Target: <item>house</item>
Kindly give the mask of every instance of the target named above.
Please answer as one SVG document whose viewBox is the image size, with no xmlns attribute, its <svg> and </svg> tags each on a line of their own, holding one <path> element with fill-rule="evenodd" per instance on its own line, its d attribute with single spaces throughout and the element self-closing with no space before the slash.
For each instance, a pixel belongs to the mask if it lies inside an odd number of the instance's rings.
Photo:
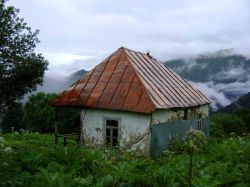
<svg viewBox="0 0 250 187">
<path fill-rule="evenodd" d="M 177 74 L 159 62 L 148 54 L 146 54 L 121 47 L 99 64 L 92 70 L 83 76 L 70 87 L 53 100 L 52 105 L 56 107 L 81 107 L 81 127 L 80 144 L 84 146 L 97 148 L 106 144 L 136 151 L 144 155 L 149 155 L 156 156 L 166 149 L 171 140 L 175 138 L 183 138 L 190 129 L 197 129 L 202 130 L 209 136 L 209 107 L 210 101 L 205 95 L 191 85 Z"/>
</svg>

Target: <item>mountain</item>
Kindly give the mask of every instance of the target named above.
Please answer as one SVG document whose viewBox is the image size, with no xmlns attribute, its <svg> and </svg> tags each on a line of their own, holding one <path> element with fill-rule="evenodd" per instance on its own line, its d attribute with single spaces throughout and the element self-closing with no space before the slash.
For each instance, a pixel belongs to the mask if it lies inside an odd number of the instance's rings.
<svg viewBox="0 0 250 187">
<path fill-rule="evenodd" d="M 242 96 L 250 92 L 250 59 L 244 56 L 239 54 L 235 54 L 229 50 L 221 50 L 214 53 L 207 54 L 203 54 L 192 58 L 186 58 L 169 60 L 164 62 L 164 64 L 172 69 L 183 77 L 187 80 L 197 88 L 202 91 L 211 99 L 212 103 L 211 105 L 214 111 L 226 106 L 236 101 Z M 61 92 L 72 84 L 88 71 L 82 69 L 74 73 L 69 76 L 61 78 L 53 76 L 54 77 L 45 77 L 43 86 L 38 87 L 38 91 L 49 92 Z"/>
<path fill-rule="evenodd" d="M 250 109 L 250 92 L 245 95 L 241 97 L 236 101 L 227 106 L 222 108 L 217 111 L 220 112 L 231 112 L 237 109 Z"/>
<path fill-rule="evenodd" d="M 241 96 L 249 92 L 250 90 L 250 59 L 242 55 L 237 54 L 233 54 L 230 52 L 221 50 L 215 53 L 197 56 L 197 57 L 185 59 L 177 59 L 166 61 L 164 64 L 168 66 L 187 80 L 196 87 L 205 93 L 212 101 L 212 106 L 214 110 L 216 110 L 229 104 L 237 100 Z"/>
<path fill-rule="evenodd" d="M 79 79 L 85 74 L 87 73 L 87 71 L 83 69 L 82 69 L 78 71 L 74 73 L 73 73 L 68 77 L 68 81 L 72 84 Z"/>
<path fill-rule="evenodd" d="M 67 88 L 80 78 L 83 74 L 84 75 L 87 71 L 83 69 L 69 75 L 69 76 L 64 77 L 50 76 L 45 76 L 44 81 L 42 86 L 38 86 L 36 91 L 35 91 L 30 94 L 26 94 L 28 95 L 24 96 L 24 102 L 27 101 L 27 97 L 32 94 L 39 92 L 52 93 L 59 93 L 66 89 Z"/>
</svg>

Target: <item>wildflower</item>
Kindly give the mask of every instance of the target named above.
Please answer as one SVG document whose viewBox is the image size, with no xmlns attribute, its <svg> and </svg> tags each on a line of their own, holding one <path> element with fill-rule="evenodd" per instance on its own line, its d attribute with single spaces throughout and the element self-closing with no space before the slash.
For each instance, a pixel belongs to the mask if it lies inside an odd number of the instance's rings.
<svg viewBox="0 0 250 187">
<path fill-rule="evenodd" d="M 20 131 L 21 133 L 25 133 L 25 130 L 21 128 Z"/>
<path fill-rule="evenodd" d="M 14 150 L 10 147 L 6 147 L 4 150 L 5 153 L 12 153 L 13 151 Z"/>
</svg>

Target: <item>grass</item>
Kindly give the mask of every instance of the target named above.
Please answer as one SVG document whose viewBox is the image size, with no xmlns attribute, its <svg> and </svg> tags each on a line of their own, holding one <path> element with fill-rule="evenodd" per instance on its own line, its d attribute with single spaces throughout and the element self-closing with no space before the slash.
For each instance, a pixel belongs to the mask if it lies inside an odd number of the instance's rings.
<svg viewBox="0 0 250 187">
<path fill-rule="evenodd" d="M 79 148 L 73 140 L 64 149 L 62 139 L 57 146 L 54 143 L 54 137 L 49 134 L 38 134 L 34 133 L 22 134 L 13 134 L 2 135 L 5 141 L 0 148 L 0 186 L 45 186 L 49 187 L 64 186 L 188 186 L 188 174 L 189 156 L 184 153 L 172 151 L 167 151 L 162 157 L 155 159 L 150 159 L 137 156 L 132 153 L 121 151 L 123 150 L 101 149 L 97 151 Z M 194 156 L 194 161 L 193 186 L 250 186 L 250 137 L 233 137 L 221 139 L 211 139 L 205 148 L 204 152 Z"/>
</svg>

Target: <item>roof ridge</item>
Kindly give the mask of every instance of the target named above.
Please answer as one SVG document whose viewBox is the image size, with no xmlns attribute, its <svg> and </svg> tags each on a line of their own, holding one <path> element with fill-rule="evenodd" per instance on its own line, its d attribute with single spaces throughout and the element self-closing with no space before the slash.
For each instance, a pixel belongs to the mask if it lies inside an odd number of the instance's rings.
<svg viewBox="0 0 250 187">
<path fill-rule="evenodd" d="M 122 49 L 130 51 L 137 53 L 141 53 L 142 54 L 147 55 L 149 54 L 145 53 L 139 51 L 133 50 L 125 47 L 121 47 L 118 49 Z M 151 56 L 151 55 L 150 54 L 150 56 Z"/>
</svg>

